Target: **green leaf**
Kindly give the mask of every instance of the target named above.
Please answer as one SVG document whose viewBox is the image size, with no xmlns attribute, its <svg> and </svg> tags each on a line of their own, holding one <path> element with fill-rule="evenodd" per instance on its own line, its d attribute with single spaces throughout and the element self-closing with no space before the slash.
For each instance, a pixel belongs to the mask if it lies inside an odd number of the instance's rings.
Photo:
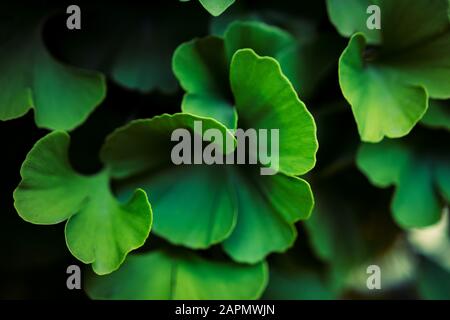
<svg viewBox="0 0 450 320">
<path fill-rule="evenodd" d="M 296 44 L 295 38 L 287 32 L 277 27 L 271 26 L 262 22 L 252 21 L 237 21 L 239 22 L 234 22 L 229 25 L 224 35 L 224 40 L 227 57 L 231 60 L 235 52 L 240 49 L 250 48 L 260 55 L 269 56 L 276 58 L 284 50 L 289 48 Z"/>
<path fill-rule="evenodd" d="M 428 106 L 428 97 L 425 89 L 402 81 L 401 77 L 391 69 L 377 64 L 372 65 L 364 62 L 362 58 L 366 45 L 366 40 L 362 34 L 356 34 L 351 40 L 341 57 L 339 65 L 339 76 L 341 88 L 345 97 L 351 105 L 362 141 L 377 142 L 382 140 L 384 136 L 391 138 L 397 138 L 406 135 L 424 115 Z"/>
<path fill-rule="evenodd" d="M 211 117 L 225 124 L 228 128 L 235 129 L 238 117 L 235 110 L 235 101 L 230 86 L 229 65 L 235 52 L 242 48 L 252 48 L 260 55 L 274 56 L 295 45 L 294 39 L 287 33 L 278 28 L 272 27 L 260 22 L 235 22 L 230 25 L 225 34 L 224 38 L 214 37 L 208 37 L 191 41 L 180 45 L 173 55 L 173 70 L 181 85 L 186 92 L 182 105 L 182 111 L 205 117 Z"/>
<path fill-rule="evenodd" d="M 278 60 L 284 73 L 291 81 L 301 98 L 311 98 L 316 91 L 319 83 L 336 66 L 340 54 L 345 46 L 342 40 L 334 34 L 318 33 L 312 22 L 292 17 L 291 15 L 268 11 L 259 12 L 245 15 L 225 15 L 211 22 L 212 33 L 218 35 L 224 35 L 228 56 L 232 56 L 236 50 L 243 48 L 250 48 L 260 55 L 273 57 Z M 284 30 L 271 25 L 283 26 Z"/>
<path fill-rule="evenodd" d="M 450 178 L 449 157 L 446 153 L 437 156 L 424 149 L 419 148 L 413 144 L 403 141 L 388 141 L 378 144 L 365 144 L 361 146 L 357 158 L 357 164 L 360 169 L 370 180 L 375 186 L 384 187 L 395 184 L 396 188 L 392 203 L 392 209 L 395 221 L 403 228 L 423 227 L 431 225 L 439 221 L 442 213 L 442 206 L 438 192 L 441 192 L 446 201 L 450 201 L 447 182 Z"/>
<path fill-rule="evenodd" d="M 230 233 L 236 222 L 236 214 L 232 189 L 228 186 L 225 168 L 217 166 L 197 165 L 173 165 L 171 158 L 172 147 L 176 144 L 170 142 L 173 130 L 184 128 L 194 133 L 194 121 L 202 122 L 203 131 L 212 128 L 217 129 L 230 139 L 235 139 L 224 126 L 213 120 L 198 117 L 187 114 L 176 114 L 159 116 L 148 120 L 137 120 L 111 134 L 102 148 L 101 155 L 104 162 L 108 164 L 115 176 L 119 178 L 134 177 L 127 185 L 142 187 L 149 192 L 149 198 L 155 214 L 154 232 L 175 244 L 181 244 L 195 249 L 206 248 L 225 239 Z M 134 187 L 127 188 L 127 196 Z"/>
<path fill-rule="evenodd" d="M 128 252 L 142 246 L 148 236 L 152 222 L 152 212 L 144 191 L 136 190 L 130 200 L 125 204 L 118 203 L 111 192 L 109 184 L 109 172 L 105 171 L 93 176 L 82 176 L 73 170 L 68 159 L 68 153 L 70 138 L 66 133 L 56 131 L 39 140 L 27 156 L 21 170 L 22 180 L 14 193 L 15 206 L 19 214 L 24 220 L 36 224 L 55 224 L 67 220 L 65 231 L 67 245 L 72 254 L 84 263 L 91 263 L 95 272 L 99 274 L 109 273 L 117 269 L 124 260 Z"/>
<path fill-rule="evenodd" d="M 260 57 L 252 49 L 242 49 L 237 51 L 233 57 L 231 65 L 231 85 L 234 96 L 239 117 L 239 128 L 268 129 L 279 129 L 279 152 L 280 156 L 279 165 L 280 171 L 292 175 L 300 175 L 306 173 L 314 167 L 316 161 L 315 157 L 318 147 L 316 137 L 316 127 L 312 116 L 298 97 L 290 82 L 283 74 L 280 66 L 275 59 L 268 57 Z M 301 130 L 299 130 L 299 124 L 301 124 Z"/>
<path fill-rule="evenodd" d="M 178 47 L 174 54 L 173 63 L 173 69 L 183 89 L 187 92 L 182 103 L 182 111 L 194 114 L 204 117 L 211 117 L 223 123 L 229 128 L 235 128 L 237 123 L 237 115 L 233 108 L 233 104 L 229 86 L 228 60 L 225 54 L 224 43 L 222 39 L 215 37 L 207 37 L 203 39 L 191 41 L 183 44 Z"/>
<path fill-rule="evenodd" d="M 304 180 L 279 173 L 272 176 L 260 176 L 260 165 L 246 166 L 241 168 L 237 165 L 174 165 L 170 157 L 173 144 L 169 141 L 173 130 L 180 128 L 187 128 L 191 133 L 195 132 L 193 121 L 201 121 L 203 128 L 216 128 L 225 134 L 231 134 L 224 126 L 213 120 L 183 113 L 174 115 L 165 115 L 148 120 L 137 120 L 123 128 L 119 129 L 108 138 L 101 152 L 103 161 L 108 164 L 114 175 L 119 179 L 121 194 L 127 197 L 135 187 L 141 187 L 148 192 L 155 216 L 154 232 L 173 243 L 193 248 L 206 248 L 214 244 L 225 241 L 224 248 L 236 261 L 254 263 L 260 261 L 271 252 L 284 250 L 292 245 L 296 235 L 293 224 L 300 219 L 307 218 L 312 210 L 313 200 L 309 185 Z M 271 231 L 271 237 L 267 237 L 268 227 Z M 314 134 L 309 138 L 314 140 Z"/>
<path fill-rule="evenodd" d="M 430 106 L 427 112 L 423 118 L 422 117 L 421 123 L 429 127 L 438 129 L 440 128 L 450 130 L 450 106 L 443 101 L 435 100 L 430 100 Z"/>
<path fill-rule="evenodd" d="M 34 16 L 23 20 L 9 36 L 0 39 L 0 85 L 2 89 L 0 93 L 0 120 L 8 120 L 20 117 L 33 108 L 37 126 L 55 130 L 71 130 L 83 123 L 89 115 L 105 97 L 106 87 L 104 78 L 101 74 L 68 66 L 54 59 L 48 51 L 43 42 L 42 35 L 42 22 Z M 0 28 L 8 28 L 8 20 L 4 21 Z"/>
<path fill-rule="evenodd" d="M 312 210 L 314 201 L 309 184 L 304 180 L 279 173 L 272 176 L 260 176 L 258 171 L 245 168 L 235 171 L 234 184 L 238 201 L 237 208 L 238 218 L 236 226 L 230 236 L 223 243 L 224 250 L 237 262 L 250 263 L 255 263 L 263 259 L 272 252 L 284 252 L 293 245 L 297 235 L 294 223 L 300 220 L 309 218 Z"/>
<path fill-rule="evenodd" d="M 199 0 L 202 5 L 208 12 L 214 16 L 218 16 L 220 15 L 229 7 L 236 1 L 234 0 Z"/>
<path fill-rule="evenodd" d="M 214 118 L 223 123 L 229 128 L 235 129 L 237 116 L 239 128 L 253 128 L 280 129 L 280 154 L 284 154 L 280 160 L 280 168 L 282 172 L 298 175 L 308 171 L 315 165 L 315 153 L 317 149 L 317 141 L 310 137 L 315 135 L 316 129 L 312 117 L 298 97 L 289 81 L 283 74 L 277 61 L 272 58 L 261 58 L 251 49 L 238 50 L 233 57 L 230 68 L 230 83 L 236 114 L 231 107 L 231 99 L 226 86 L 221 83 L 225 77 L 226 71 L 225 56 L 221 55 L 223 46 L 219 38 L 212 37 L 184 44 L 177 49 L 174 58 L 174 72 L 180 80 L 182 86 L 188 92 L 183 101 L 183 111 L 206 117 Z M 303 123 L 302 130 L 297 130 L 297 123 Z M 219 68 L 210 68 L 216 64 Z"/>
<path fill-rule="evenodd" d="M 372 0 L 347 0 L 343 2 L 339 0 L 327 0 L 327 10 L 331 21 L 341 35 L 345 37 L 350 37 L 355 33 L 360 32 L 364 32 L 370 44 L 377 44 L 381 42 L 382 36 L 381 31 L 377 29 L 371 30 L 367 28 L 367 19 L 369 18 L 369 14 L 367 14 L 367 8 L 373 4 L 379 4 L 380 1 Z M 382 12 L 382 24 L 384 19 L 383 10 Z"/>
<path fill-rule="evenodd" d="M 195 300 L 256 299 L 260 297 L 267 284 L 268 274 L 266 263 L 261 263 L 254 265 L 243 265 L 227 262 L 222 262 L 204 259 L 191 252 L 162 250 L 140 255 L 130 256 L 120 270 L 110 275 L 100 277 L 96 276 L 88 279 L 86 289 L 89 296 L 94 299 L 115 299 L 164 300 L 168 299 L 179 300 Z"/>
<path fill-rule="evenodd" d="M 432 2 L 424 0 L 411 2 L 405 0 L 395 1 L 372 1 L 381 7 L 382 27 L 380 31 L 380 40 L 374 41 L 373 34 L 367 32 L 367 28 L 361 26 L 361 21 L 369 16 L 362 10 L 367 4 L 367 0 L 351 0 L 350 18 L 345 20 L 342 15 L 343 5 L 335 1 L 328 1 L 330 15 L 342 33 L 348 35 L 355 31 L 362 32 L 353 35 L 340 60 L 339 71 L 340 84 L 344 95 L 351 105 L 358 127 L 361 139 L 368 142 L 379 142 L 383 137 L 396 138 L 407 135 L 414 126 L 424 115 L 428 107 L 428 96 L 439 99 L 450 98 L 450 85 L 447 80 L 450 76 L 450 24 L 447 13 L 449 6 L 448 0 L 437 0 Z M 375 47 L 366 45 L 374 42 L 378 43 Z M 399 19 L 402 19 L 401 27 L 397 26 Z"/>
</svg>

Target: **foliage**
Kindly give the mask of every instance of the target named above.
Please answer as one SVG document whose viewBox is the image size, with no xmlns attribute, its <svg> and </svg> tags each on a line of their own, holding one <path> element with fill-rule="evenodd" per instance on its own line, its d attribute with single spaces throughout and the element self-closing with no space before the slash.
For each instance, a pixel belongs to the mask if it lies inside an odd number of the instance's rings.
<svg viewBox="0 0 450 320">
<path fill-rule="evenodd" d="M 1 187 L 1 232 L 5 264 L 22 275 L 34 270 L 60 270 L 76 259 L 88 265 L 83 289 L 91 299 L 230 299 L 449 298 L 450 250 L 448 207 L 450 200 L 450 0 L 338 0 L 289 2 L 233 0 L 173 0 L 163 4 L 145 3 L 137 5 L 82 2 L 82 30 L 65 30 L 65 5 L 51 1 L 26 7 L 20 4 L 0 5 L 0 145 L 6 154 Z M 258 139 L 264 130 L 279 130 L 279 157 L 268 164 L 254 148 L 245 148 L 245 159 L 256 159 L 254 164 L 226 164 L 226 159 L 246 144 L 235 136 L 238 129 L 256 129 Z M 202 150 L 193 149 L 193 157 L 202 157 L 203 148 L 210 148 L 223 164 L 173 164 L 171 154 L 176 143 L 172 135 L 175 129 L 184 129 L 195 140 L 208 128 L 219 135 L 200 142 Z M 382 290 L 369 290 L 366 286 L 368 265 L 382 265 Z M 370 4 L 381 9 L 381 29 L 369 30 L 366 23 Z M 274 175 L 261 175 L 261 170 L 276 165 Z M 0 295 L 11 297 L 10 283 Z M 17 293 L 20 297 L 34 295 L 32 290 Z M 24 224 L 53 225 L 44 229 Z"/>
</svg>

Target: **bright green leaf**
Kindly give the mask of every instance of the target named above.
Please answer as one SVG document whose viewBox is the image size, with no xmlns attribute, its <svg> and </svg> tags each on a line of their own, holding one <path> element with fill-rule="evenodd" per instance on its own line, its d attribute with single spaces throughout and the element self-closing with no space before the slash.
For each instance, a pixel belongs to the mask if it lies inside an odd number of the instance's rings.
<svg viewBox="0 0 450 320">
<path fill-rule="evenodd" d="M 145 193 L 141 190 L 136 190 L 130 200 L 125 204 L 118 203 L 111 192 L 109 184 L 109 172 L 105 171 L 93 176 L 83 176 L 73 171 L 68 158 L 68 151 L 70 139 L 66 133 L 60 132 L 54 132 L 39 140 L 28 155 L 21 169 L 22 180 L 14 194 L 15 206 L 20 216 L 26 221 L 37 224 L 54 224 L 67 220 L 65 231 L 67 245 L 72 254 L 84 263 L 91 263 L 95 272 L 99 274 L 109 273 L 117 269 L 124 260 L 128 252 L 142 246 L 148 236 L 152 222 L 152 212 Z"/>
<path fill-rule="evenodd" d="M 280 171 L 288 174 L 299 175 L 308 172 L 315 164 L 315 155 L 318 148 L 318 144 L 315 138 L 316 134 L 316 128 L 313 118 L 303 103 L 299 99 L 289 80 L 284 76 L 278 63 L 275 59 L 268 57 L 259 57 L 252 49 L 242 49 L 237 51 L 233 57 L 231 65 L 231 87 L 234 94 L 236 107 L 239 117 L 239 128 L 268 129 L 279 129 L 279 152 L 280 156 L 279 165 Z M 301 123 L 301 130 L 298 129 Z"/>
<path fill-rule="evenodd" d="M 316 201 L 316 205 L 310 219 L 304 223 L 309 235 L 310 243 L 318 258 L 329 264 L 332 276 L 337 285 L 342 285 L 352 269 L 364 265 L 368 265 L 384 252 L 386 248 L 394 242 L 399 231 L 391 219 L 389 211 L 389 198 L 383 192 L 367 184 L 363 176 L 356 169 L 342 170 L 330 179 L 319 180 L 314 186 Z M 348 193 L 355 197 L 352 201 L 348 201 Z M 374 198 L 378 199 L 369 206 L 366 205 Z"/>
<path fill-rule="evenodd" d="M 183 111 L 205 117 L 211 117 L 225 124 L 228 128 L 235 129 L 238 117 L 235 111 L 235 99 L 231 90 L 229 72 L 230 68 L 229 64 L 235 52 L 242 48 L 253 48 L 256 53 L 263 56 L 275 56 L 295 45 L 295 39 L 284 31 L 261 22 L 235 22 L 230 25 L 225 34 L 224 38 L 214 37 L 207 37 L 182 44 L 175 52 L 173 59 L 173 70 L 181 85 L 187 92 L 182 104 Z"/>
<path fill-rule="evenodd" d="M 222 39 L 215 37 L 208 37 L 203 39 L 191 41 L 183 44 L 178 47 L 174 54 L 173 63 L 173 69 L 175 74 L 180 81 L 182 88 L 187 92 L 182 103 L 182 111 L 205 117 L 211 117 L 223 123 L 229 128 L 235 128 L 237 123 L 237 115 L 233 108 L 233 103 L 229 87 L 228 64 L 224 48 L 224 43 Z"/>
<path fill-rule="evenodd" d="M 203 7 L 214 16 L 218 16 L 220 15 L 229 7 L 236 1 L 234 0 L 199 0 Z"/>
</svg>

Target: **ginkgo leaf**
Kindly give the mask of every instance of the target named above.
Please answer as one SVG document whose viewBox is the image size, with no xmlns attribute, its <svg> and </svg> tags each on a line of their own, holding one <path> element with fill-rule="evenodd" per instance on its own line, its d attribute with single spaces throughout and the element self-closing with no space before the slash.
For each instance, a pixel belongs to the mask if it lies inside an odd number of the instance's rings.
<svg viewBox="0 0 450 320">
<path fill-rule="evenodd" d="M 370 180 L 373 184 L 379 187 L 386 187 L 394 184 L 396 188 L 391 206 L 394 218 L 399 225 L 404 228 L 425 227 L 437 222 L 441 219 L 443 205 L 440 198 L 450 201 L 450 190 L 449 185 L 450 177 L 449 156 L 447 151 L 438 155 L 429 152 L 425 146 L 415 145 L 408 141 L 388 141 L 377 144 L 363 144 L 358 152 L 357 161 L 358 167 Z M 431 137 L 427 137 L 422 141 L 430 141 Z M 437 146 L 438 142 L 434 138 L 433 143 Z"/>
<path fill-rule="evenodd" d="M 354 32 L 360 32 L 353 35 L 339 62 L 339 78 L 342 91 L 352 108 L 362 140 L 368 142 L 379 142 L 383 137 L 398 138 L 407 135 L 416 124 L 424 115 L 428 107 L 428 97 L 443 99 L 450 98 L 450 67 L 450 23 L 447 14 L 449 6 L 448 0 L 440 0 L 432 1 L 420 0 L 412 2 L 404 0 L 395 1 L 377 0 L 379 1 L 352 0 L 348 12 L 347 5 L 335 0 L 328 0 L 328 8 L 331 19 L 342 34 L 349 36 Z M 381 20 L 382 26 L 380 30 L 370 31 L 363 24 L 363 20 L 369 18 L 364 8 L 369 4 L 379 5 L 381 12 Z M 343 10 L 351 15 L 344 19 Z M 397 22 L 402 19 L 401 28 Z"/>
<path fill-rule="evenodd" d="M 279 64 L 275 59 L 268 57 L 260 57 L 251 49 L 240 49 L 234 55 L 231 63 L 230 72 L 231 86 L 239 119 L 238 127 L 245 129 L 249 128 L 260 129 L 279 129 L 279 170 L 287 174 L 298 175 L 304 174 L 313 168 L 316 161 L 315 157 L 318 147 L 316 137 L 316 128 L 313 118 L 302 101 L 298 97 L 292 85 L 282 72 Z M 301 131 L 298 127 L 301 122 Z"/>
<path fill-rule="evenodd" d="M 232 94 L 229 88 L 229 72 L 228 59 L 225 54 L 224 43 L 222 39 L 215 37 L 208 37 L 203 39 L 191 41 L 183 44 L 178 47 L 174 54 L 173 63 L 173 70 L 180 82 L 181 87 L 187 92 L 183 98 L 182 107 L 182 111 L 205 117 L 211 117 L 219 121 L 224 124 L 229 128 L 236 128 L 237 122 L 237 115 L 233 108 Z"/>
<path fill-rule="evenodd" d="M 267 266 L 265 262 L 254 265 L 242 265 L 234 263 L 211 260 L 199 257 L 195 253 L 178 249 L 165 249 L 140 255 L 130 256 L 120 270 L 110 275 L 104 276 L 94 276 L 87 279 L 86 290 L 89 296 L 94 299 L 119 299 L 160 300 L 164 299 L 181 300 L 195 300 L 202 299 L 215 300 L 238 299 L 256 299 L 260 297 L 267 284 L 268 276 Z"/>
<path fill-rule="evenodd" d="M 229 70 L 232 57 L 237 50 L 243 48 L 253 48 L 257 54 L 265 56 L 274 56 L 295 45 L 294 38 L 281 29 L 267 25 L 261 22 L 235 22 L 230 25 L 223 38 L 212 36 L 201 39 L 197 39 L 180 45 L 175 52 L 173 58 L 173 70 L 182 87 L 186 92 L 182 105 L 182 111 L 202 116 L 214 118 L 232 129 L 236 128 L 238 118 L 234 109 L 235 103 L 233 95 L 231 91 Z"/>
<path fill-rule="evenodd" d="M 239 262 L 257 263 L 271 252 L 287 250 L 295 240 L 296 234 L 293 224 L 301 219 L 306 219 L 312 210 L 313 200 L 309 185 L 304 180 L 281 173 L 268 176 L 260 176 L 260 165 L 240 167 L 236 165 L 218 164 L 211 165 L 201 164 L 190 164 L 174 165 L 171 159 L 171 151 L 174 145 L 170 140 L 173 129 L 184 128 L 194 133 L 194 121 L 201 121 L 203 128 L 216 128 L 233 139 L 232 135 L 224 126 L 213 120 L 183 113 L 170 116 L 166 115 L 147 120 L 137 120 L 113 133 L 107 140 L 102 150 L 102 158 L 119 180 L 119 188 L 123 197 L 128 197 L 135 187 L 141 187 L 148 192 L 155 216 L 153 232 L 173 243 L 191 248 L 206 248 L 214 244 L 225 241 L 223 246 L 233 259 Z M 310 139 L 314 140 L 313 130 L 310 134 Z M 267 237 L 268 228 L 270 228 L 271 237 Z M 305 149 L 305 154 L 315 151 Z"/>
<path fill-rule="evenodd" d="M 308 219 L 311 213 L 314 202 L 310 186 L 307 182 L 299 178 L 285 175 L 281 173 L 271 176 L 262 176 L 253 168 L 236 168 L 233 179 L 237 200 L 237 221 L 236 226 L 231 234 L 223 243 L 224 250 L 237 262 L 250 263 L 255 263 L 263 259 L 272 252 L 284 252 L 294 244 L 297 234 L 294 224 L 300 220 Z"/>
<path fill-rule="evenodd" d="M 171 132 L 177 128 L 184 128 L 193 133 L 193 121 L 202 121 L 204 128 L 217 128 L 221 133 L 232 134 L 229 130 L 211 118 L 195 117 L 187 113 L 136 121 L 112 134 L 103 148 L 102 157 L 118 178 L 131 177 L 123 185 L 124 194 L 129 195 L 130 191 L 138 186 L 147 190 L 156 215 L 154 232 L 173 243 L 193 248 L 205 248 L 225 240 L 224 250 L 238 262 L 254 263 L 260 261 L 271 252 L 281 252 L 290 247 L 296 238 L 296 232 L 293 224 L 299 220 L 308 218 L 313 207 L 313 197 L 309 186 L 304 180 L 291 176 L 306 173 L 314 166 L 317 149 L 316 128 L 312 117 L 282 73 L 279 65 L 272 57 L 261 58 L 248 48 L 236 51 L 231 64 L 231 85 L 236 101 L 236 109 L 239 113 L 239 126 L 243 129 L 279 130 L 279 141 L 271 142 L 279 145 L 279 157 L 272 163 L 263 163 L 276 171 L 274 176 L 261 176 L 261 164 L 250 165 L 244 172 L 236 165 L 218 164 L 210 166 L 203 164 L 174 166 L 170 157 L 173 144 L 169 143 Z M 246 150 L 251 158 L 259 159 L 253 150 Z M 267 227 L 271 229 L 272 237 L 267 237 Z M 301 122 L 301 131 L 297 128 Z"/>
<path fill-rule="evenodd" d="M 201 4 L 210 14 L 214 16 L 218 16 L 220 15 L 228 9 L 236 0 L 198 0 Z M 191 1 L 189 0 L 179 0 L 182 1 Z"/>
<path fill-rule="evenodd" d="M 153 231 L 175 244 L 181 244 L 193 248 L 204 248 L 224 240 L 230 233 L 236 221 L 235 199 L 231 189 L 228 185 L 226 172 L 221 167 L 195 164 L 176 165 L 172 162 L 171 153 L 175 143 L 171 141 L 172 132 L 177 129 L 184 129 L 194 134 L 195 130 L 195 122 L 202 124 L 203 130 L 216 129 L 223 133 L 223 137 L 234 140 L 232 134 L 222 125 L 216 121 L 186 114 L 176 114 L 159 116 L 148 120 L 137 120 L 111 134 L 102 148 L 101 155 L 103 160 L 112 169 L 112 174 L 118 178 L 132 178 L 126 185 L 139 186 L 150 192 L 149 197 L 155 216 Z M 126 197 L 135 188 L 121 188 L 127 190 Z"/>
<path fill-rule="evenodd" d="M 280 132 L 280 151 L 283 155 L 280 162 L 280 170 L 289 174 L 302 174 L 313 168 L 315 161 L 314 157 L 304 157 L 314 155 L 317 148 L 317 142 L 309 138 L 315 134 L 315 126 L 311 116 L 299 99 L 288 79 L 284 76 L 277 61 L 272 58 L 260 58 L 252 49 L 242 49 L 237 51 L 233 57 L 230 67 L 230 89 L 222 83 L 227 73 L 225 58 L 221 49 L 223 45 L 218 38 L 212 37 L 203 40 L 191 42 L 180 46 L 174 56 L 174 72 L 180 80 L 182 87 L 188 92 L 183 101 L 183 111 L 218 120 L 230 128 L 254 128 L 279 129 L 284 128 Z M 295 123 L 304 123 L 301 131 L 295 127 Z M 304 150 L 308 148 L 309 152 L 301 152 L 293 146 Z M 211 65 L 218 66 L 210 70 Z M 295 141 L 302 143 L 290 144 Z"/>
<path fill-rule="evenodd" d="M 36 224 L 55 224 L 67 220 L 65 231 L 67 245 L 72 254 L 84 263 L 91 263 L 95 272 L 99 274 L 109 273 L 117 269 L 124 260 L 128 252 L 141 246 L 148 236 L 152 222 L 152 212 L 144 191 L 137 189 L 126 204 L 122 204 L 117 201 L 110 190 L 110 178 L 107 170 L 92 176 L 83 176 L 73 170 L 68 159 L 68 151 L 70 139 L 66 133 L 55 131 L 38 141 L 28 155 L 21 169 L 22 180 L 14 193 L 15 206 L 19 214 L 24 220 Z"/>
<path fill-rule="evenodd" d="M 234 0 L 199 0 L 202 5 L 214 16 L 218 16 L 221 14 L 230 6 L 236 1 Z"/>
<path fill-rule="evenodd" d="M 23 20 L 8 36 L 0 38 L 0 85 L 2 89 L 0 93 L 0 120 L 8 120 L 21 117 L 31 109 L 34 109 L 35 123 L 40 127 L 57 130 L 70 130 L 78 126 L 85 121 L 88 116 L 105 97 L 106 87 L 104 77 L 98 73 L 68 66 L 56 60 L 48 51 L 44 44 L 42 37 L 42 18 L 33 16 Z M 2 24 L 0 28 L 4 28 L 12 22 L 6 17 L 2 16 Z"/>
</svg>

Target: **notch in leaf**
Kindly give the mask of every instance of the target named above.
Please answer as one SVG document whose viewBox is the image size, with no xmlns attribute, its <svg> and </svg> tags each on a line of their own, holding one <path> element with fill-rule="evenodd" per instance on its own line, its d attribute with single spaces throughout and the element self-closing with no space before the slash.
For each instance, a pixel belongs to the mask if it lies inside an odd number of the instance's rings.
<svg viewBox="0 0 450 320">
<path fill-rule="evenodd" d="M 83 176 L 74 171 L 69 163 L 68 154 L 70 139 L 67 133 L 55 131 L 40 139 L 28 154 L 22 166 L 21 172 L 22 180 L 14 193 L 15 206 L 20 216 L 25 220 L 32 223 L 46 225 L 59 223 L 67 219 L 65 231 L 67 245 L 72 254 L 81 261 L 85 263 L 91 263 L 95 272 L 99 274 L 106 274 L 112 272 L 118 268 L 124 260 L 128 252 L 143 245 L 149 234 L 152 222 L 152 211 L 145 192 L 137 189 L 126 204 L 119 203 L 114 197 L 110 189 L 109 171 L 105 170 L 93 176 Z"/>
</svg>

